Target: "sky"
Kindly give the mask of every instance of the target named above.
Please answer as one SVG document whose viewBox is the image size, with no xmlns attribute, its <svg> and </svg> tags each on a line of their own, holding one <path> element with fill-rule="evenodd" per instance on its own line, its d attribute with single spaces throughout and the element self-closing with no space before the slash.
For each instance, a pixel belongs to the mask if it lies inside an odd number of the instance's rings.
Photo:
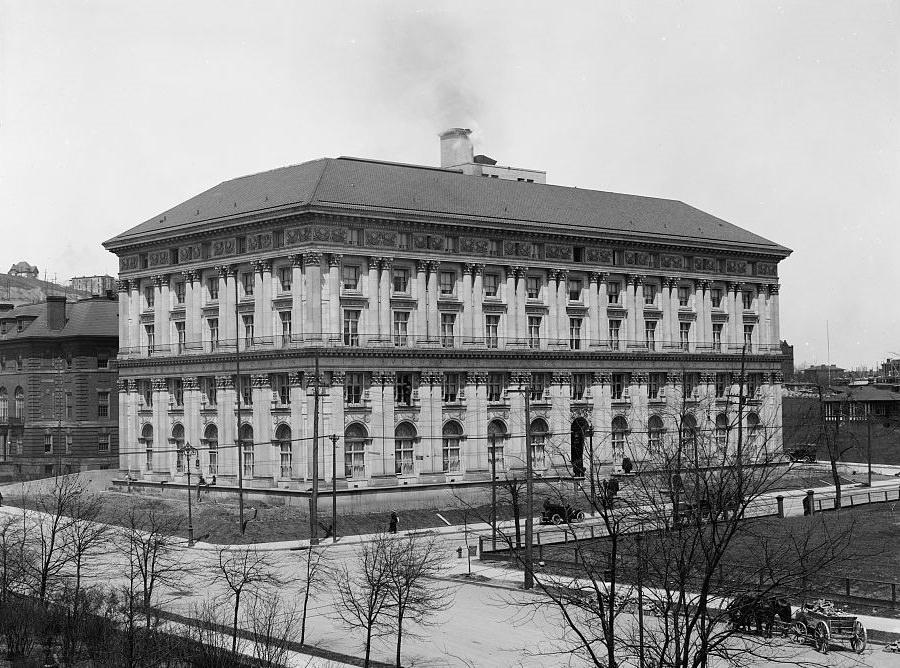
<svg viewBox="0 0 900 668">
<path fill-rule="evenodd" d="M 49 279 L 117 272 L 117 260 L 100 246 L 107 239 L 229 178 L 323 157 L 344 155 L 438 166 L 438 132 L 451 127 L 472 128 L 476 149 L 507 165 L 546 170 L 551 184 L 678 199 L 794 250 L 780 266 L 781 336 L 794 346 L 796 363 L 874 366 L 890 355 L 899 357 L 900 215 L 900 59 L 900 2 L 827 0 L 769 2 L 765 0 L 533 2 L 321 1 L 317 2 L 0 0 L 0 272 L 21 259 L 36 264 Z"/>
</svg>

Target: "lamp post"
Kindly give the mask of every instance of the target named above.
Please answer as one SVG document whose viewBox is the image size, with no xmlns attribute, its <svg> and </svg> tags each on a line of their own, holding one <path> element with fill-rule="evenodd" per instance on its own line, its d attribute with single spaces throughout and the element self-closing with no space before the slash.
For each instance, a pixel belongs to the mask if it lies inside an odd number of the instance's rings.
<svg viewBox="0 0 900 668">
<path fill-rule="evenodd" d="M 638 612 L 639 634 L 639 668 L 644 668 L 644 636 L 642 578 L 642 561 L 643 557 L 641 549 L 643 537 L 643 527 L 641 527 L 641 533 L 638 533 L 635 538 L 637 547 L 638 567 L 637 579 L 638 591 Z"/>
<path fill-rule="evenodd" d="M 491 504 L 492 545 L 492 550 L 496 551 L 497 525 L 496 484 L 496 433 L 491 433 L 491 495 L 492 499 Z"/>
<path fill-rule="evenodd" d="M 332 541 L 333 543 L 337 541 L 337 505 L 336 482 L 336 445 L 338 438 L 337 434 L 332 434 L 330 438 L 332 442 Z"/>
<path fill-rule="evenodd" d="M 595 477 L 595 467 L 593 445 L 593 440 L 594 430 L 592 425 L 589 425 L 586 432 L 589 439 L 589 460 L 590 490 L 592 509 L 594 512 L 596 508 Z"/>
<path fill-rule="evenodd" d="M 191 472 L 192 458 L 199 453 L 189 442 L 185 442 L 184 446 L 178 450 L 186 462 L 187 478 L 188 506 L 188 546 L 193 548 L 194 542 L 194 536 L 192 520 L 191 487 Z"/>
</svg>

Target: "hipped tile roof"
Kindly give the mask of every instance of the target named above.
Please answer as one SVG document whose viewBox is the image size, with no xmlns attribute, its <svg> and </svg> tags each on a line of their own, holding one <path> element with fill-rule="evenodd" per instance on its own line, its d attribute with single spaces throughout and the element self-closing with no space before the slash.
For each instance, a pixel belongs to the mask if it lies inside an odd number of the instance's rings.
<svg viewBox="0 0 900 668">
<path fill-rule="evenodd" d="M 66 304 L 66 323 L 61 330 L 51 330 L 47 324 L 47 304 L 43 303 L 20 306 L 14 309 L 0 313 L 0 320 L 14 320 L 20 317 L 28 318 L 29 323 L 20 333 L 14 325 L 6 334 L 0 335 L 0 342 L 39 338 L 65 338 L 81 336 L 118 337 L 118 301 L 103 298 L 94 298 Z"/>
</svg>

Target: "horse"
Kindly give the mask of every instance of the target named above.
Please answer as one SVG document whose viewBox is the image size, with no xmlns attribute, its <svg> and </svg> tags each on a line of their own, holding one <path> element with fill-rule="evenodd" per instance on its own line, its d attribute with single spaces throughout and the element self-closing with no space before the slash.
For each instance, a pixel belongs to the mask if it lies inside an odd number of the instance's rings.
<svg viewBox="0 0 900 668">
<path fill-rule="evenodd" d="M 758 597 L 742 594 L 735 597 L 728 605 L 726 610 L 733 629 L 737 631 L 741 631 L 745 629 L 748 631 L 752 630 L 752 624 L 756 618 L 754 613 L 755 609 L 758 604 Z"/>
<path fill-rule="evenodd" d="M 764 635 L 768 638 L 772 638 L 772 631 L 776 617 L 780 620 L 786 629 L 790 624 L 792 616 L 791 606 L 786 599 L 773 597 L 761 597 L 758 601 L 755 611 L 757 626 L 757 632 Z"/>
</svg>

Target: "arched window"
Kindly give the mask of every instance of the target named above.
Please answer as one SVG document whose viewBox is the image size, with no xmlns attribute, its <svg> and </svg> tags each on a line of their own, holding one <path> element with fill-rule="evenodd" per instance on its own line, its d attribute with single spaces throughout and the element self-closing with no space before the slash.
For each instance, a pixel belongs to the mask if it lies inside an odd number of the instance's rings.
<svg viewBox="0 0 900 668">
<path fill-rule="evenodd" d="M 292 435 L 291 428 L 285 424 L 280 424 L 276 430 L 275 435 L 275 440 L 278 447 L 280 458 L 280 478 L 292 478 Z"/>
<path fill-rule="evenodd" d="M 239 434 L 239 438 L 243 454 L 243 474 L 245 478 L 252 478 L 254 474 L 255 465 L 253 441 L 253 428 L 250 424 L 245 424 L 240 427 Z"/>
<path fill-rule="evenodd" d="M 715 443 L 718 450 L 723 450 L 727 447 L 728 429 L 728 421 L 725 414 L 720 414 L 716 416 L 715 425 Z"/>
<path fill-rule="evenodd" d="M 15 417 L 19 419 L 24 419 L 25 415 L 25 395 L 23 390 L 21 387 L 17 387 L 15 391 Z"/>
<path fill-rule="evenodd" d="M 172 444 L 176 451 L 176 469 L 178 473 L 184 472 L 185 465 L 183 447 L 184 449 L 184 428 L 181 424 L 177 423 L 172 427 Z M 190 466 L 189 460 L 186 465 Z"/>
<path fill-rule="evenodd" d="M 546 421 L 541 418 L 536 418 L 531 422 L 530 433 L 533 469 L 542 469 L 546 468 L 546 448 L 549 435 L 549 429 Z"/>
<path fill-rule="evenodd" d="M 760 418 L 756 413 L 748 413 L 746 418 L 747 428 L 747 446 L 756 446 L 759 439 L 761 429 Z"/>
<path fill-rule="evenodd" d="M 572 474 L 574 478 L 584 478 L 586 471 L 584 460 L 585 443 L 592 447 L 592 430 L 590 425 L 583 417 L 579 417 L 572 422 L 570 432 L 570 458 Z M 589 456 L 593 453 L 589 452 Z"/>
<path fill-rule="evenodd" d="M 365 447 L 368 440 L 368 434 L 366 429 L 361 423 L 353 423 L 347 427 L 344 437 L 345 463 L 345 475 L 348 478 L 361 479 L 366 479 L 365 454 Z"/>
<path fill-rule="evenodd" d="M 684 456 L 692 459 L 696 456 L 697 436 L 697 425 L 696 418 L 690 414 L 685 414 L 682 419 L 682 423 L 680 433 L 681 446 Z"/>
<path fill-rule="evenodd" d="M 492 464 L 493 460 L 496 459 L 495 466 L 496 470 L 503 470 L 505 465 L 504 458 L 504 446 L 507 435 L 506 425 L 500 420 L 493 420 L 488 425 L 488 450 L 489 456 L 488 463 Z"/>
<path fill-rule="evenodd" d="M 151 472 L 153 471 L 153 428 L 149 423 L 143 426 L 140 439 L 144 446 L 146 455 L 145 460 L 145 467 L 146 471 Z"/>
<path fill-rule="evenodd" d="M 442 435 L 442 451 L 443 471 L 450 473 L 460 472 L 460 439 L 463 433 L 463 429 L 459 423 L 455 421 L 449 421 L 443 426 Z"/>
<path fill-rule="evenodd" d="M 204 438 L 208 451 L 208 473 L 211 475 L 217 475 L 218 451 L 218 430 L 216 424 L 208 424 L 204 433 Z"/>
<path fill-rule="evenodd" d="M 417 435 L 414 426 L 408 422 L 401 422 L 395 429 L 395 472 L 399 475 L 412 475 L 415 473 L 414 462 L 414 441 Z"/>
<path fill-rule="evenodd" d="M 663 421 L 661 417 L 657 415 L 650 416 L 648 423 L 648 449 L 650 453 L 659 452 L 662 446 L 662 440 L 665 429 Z"/>
<path fill-rule="evenodd" d="M 9 403 L 8 393 L 6 388 L 0 388 L 0 420 L 4 420 L 8 419 L 9 415 L 9 408 L 8 401 Z"/>
<path fill-rule="evenodd" d="M 613 456 L 614 461 L 620 462 L 624 459 L 625 453 L 625 445 L 626 435 L 628 431 L 628 424 L 626 419 L 622 416 L 618 416 L 613 419 L 611 427 L 612 432 L 611 437 Z"/>
</svg>

